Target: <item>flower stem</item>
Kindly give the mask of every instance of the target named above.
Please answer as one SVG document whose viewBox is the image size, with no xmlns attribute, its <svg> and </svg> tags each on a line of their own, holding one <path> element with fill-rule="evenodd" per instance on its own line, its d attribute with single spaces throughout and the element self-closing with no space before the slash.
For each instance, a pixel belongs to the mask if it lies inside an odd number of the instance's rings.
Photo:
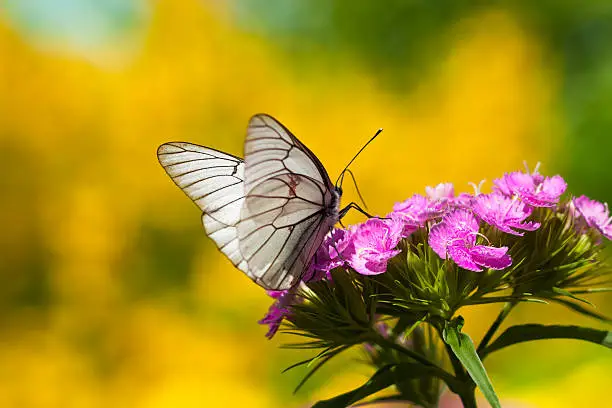
<svg viewBox="0 0 612 408">
<path fill-rule="evenodd" d="M 495 320 L 488 330 L 485 334 L 478 347 L 477 350 L 478 355 L 483 359 L 484 357 L 482 354 L 484 350 L 488 345 L 492 338 L 512 309 L 516 306 L 517 302 L 506 302 Z"/>
<path fill-rule="evenodd" d="M 456 377 L 441 367 L 432 362 L 424 356 L 400 345 L 380 335 L 375 335 L 370 341 L 374 342 L 383 347 L 389 347 L 408 356 L 418 362 L 434 370 L 437 377 L 441 379 L 452 389 L 457 389 L 460 385 Z"/>
<path fill-rule="evenodd" d="M 437 367 L 436 365 L 425 357 L 420 354 L 406 348 L 380 335 L 378 335 L 372 340 L 380 345 L 388 347 L 407 355 L 413 359 L 424 365 L 433 367 Z"/>
<path fill-rule="evenodd" d="M 459 396 L 462 402 L 464 408 L 477 408 L 476 400 L 475 399 L 474 388 L 473 388 L 468 392 L 467 392 L 459 394 Z"/>
</svg>

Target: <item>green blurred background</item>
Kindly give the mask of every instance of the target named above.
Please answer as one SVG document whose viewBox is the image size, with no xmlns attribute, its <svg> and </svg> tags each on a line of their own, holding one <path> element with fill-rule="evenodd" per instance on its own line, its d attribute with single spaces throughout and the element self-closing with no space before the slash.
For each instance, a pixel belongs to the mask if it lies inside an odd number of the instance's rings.
<svg viewBox="0 0 612 408">
<path fill-rule="evenodd" d="M 263 291 L 231 266 L 202 231 L 198 210 L 169 180 L 154 157 L 158 144 L 181 139 L 241 155 L 247 119 L 256 112 L 272 113 L 297 134 L 322 160 L 332 177 L 379 126 L 386 130 L 353 167 L 372 211 L 384 215 L 394 203 L 441 181 L 454 181 L 457 191 L 470 191 L 469 181 L 491 180 L 500 174 L 542 161 L 544 174 L 561 173 L 568 181 L 572 192 L 612 201 L 610 162 L 612 116 L 612 5 L 606 1 L 480 2 L 399 0 L 361 3 L 349 0 L 5 0 L 0 4 L 0 324 L 0 407 L 299 407 L 362 383 L 370 371 L 349 354 L 320 372 L 296 397 L 291 395 L 303 372 L 279 372 L 305 355 L 277 347 L 289 338 L 264 339 L 265 328 L 256 324 L 271 303 Z M 606 349 L 567 340 L 508 348 L 486 362 L 505 407 L 605 407 L 612 381 L 612 354 Z M 556 306 L 520 307 L 510 321 L 595 324 Z M 494 306 L 465 311 L 468 333 L 479 339 L 498 309 Z M 612 314 L 610 297 L 592 297 L 603 313 Z M 355 199 L 355 192 L 346 186 L 346 199 Z"/>
</svg>

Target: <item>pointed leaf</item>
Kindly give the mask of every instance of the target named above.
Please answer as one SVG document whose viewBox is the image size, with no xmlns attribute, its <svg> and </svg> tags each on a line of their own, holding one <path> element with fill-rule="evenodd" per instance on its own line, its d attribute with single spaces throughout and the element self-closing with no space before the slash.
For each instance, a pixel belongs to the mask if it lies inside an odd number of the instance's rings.
<svg viewBox="0 0 612 408">
<path fill-rule="evenodd" d="M 555 287 L 553 287 L 552 290 L 555 294 L 569 297 L 575 300 L 586 304 L 592 307 L 595 307 L 594 304 L 587 300 L 579 297 L 576 295 L 568 291 L 561 288 Z"/>
<path fill-rule="evenodd" d="M 403 381 L 424 377 L 440 376 L 440 368 L 428 366 L 418 363 L 402 363 L 398 364 L 387 365 L 381 368 L 363 385 L 353 390 L 330 399 L 317 402 L 312 408 L 342 408 L 350 406 L 367 397 L 392 385 L 399 377 Z M 451 382 L 450 388 L 457 390 L 461 385 L 453 381 L 451 375 L 451 379 L 443 378 L 447 383 Z"/>
<path fill-rule="evenodd" d="M 363 385 L 353 390 L 330 399 L 317 402 L 312 408 L 345 408 L 369 396 L 390 386 L 394 383 L 394 376 L 392 371 L 393 365 L 389 365 L 381 368 Z"/>
<path fill-rule="evenodd" d="M 612 319 L 608 318 L 608 317 L 598 313 L 585 307 L 580 304 L 561 298 L 553 298 L 552 301 L 559 303 L 577 312 L 582 314 L 599 320 L 608 323 L 612 323 Z"/>
<path fill-rule="evenodd" d="M 443 332 L 444 341 L 450 346 L 453 352 L 465 368 L 472 379 L 480 389 L 490 405 L 494 408 L 501 408 L 499 400 L 493 388 L 492 384 L 480 359 L 477 353 L 474 345 L 470 337 L 466 334 L 460 331 L 460 325 L 449 323 L 445 328 Z"/>
<path fill-rule="evenodd" d="M 296 387 L 293 393 L 296 394 L 301 388 L 310 378 L 315 373 L 326 363 L 332 358 L 343 351 L 349 348 L 349 346 L 343 346 L 328 352 L 321 353 L 312 359 L 308 361 L 308 365 L 314 364 L 313 368 L 308 372 Z"/>
<path fill-rule="evenodd" d="M 492 343 L 482 352 L 482 359 L 488 354 L 514 344 L 534 340 L 557 339 L 573 339 L 586 341 L 612 348 L 612 331 L 600 330 L 576 326 L 566 325 L 568 326 L 556 325 L 525 324 L 525 325 L 512 326 L 507 329 Z"/>
</svg>

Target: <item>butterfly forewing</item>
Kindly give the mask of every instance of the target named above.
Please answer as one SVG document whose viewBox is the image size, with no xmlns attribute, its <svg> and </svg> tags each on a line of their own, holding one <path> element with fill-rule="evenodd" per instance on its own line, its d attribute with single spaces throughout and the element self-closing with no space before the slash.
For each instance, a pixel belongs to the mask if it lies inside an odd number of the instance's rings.
<svg viewBox="0 0 612 408">
<path fill-rule="evenodd" d="M 232 262 L 238 268 L 247 273 L 247 265 L 240 252 L 237 234 L 237 226 L 244 201 L 244 175 L 245 167 L 242 159 L 206 147 L 180 142 L 162 144 L 158 150 L 158 158 L 161 164 L 172 179 L 203 212 L 202 219 L 206 232 L 215 242 L 219 248 Z"/>
<path fill-rule="evenodd" d="M 239 268 L 261 286 L 267 289 L 283 290 L 295 286 L 309 269 L 316 251 L 326 235 L 338 219 L 339 194 L 335 190 L 324 168 L 316 156 L 282 125 L 269 115 L 255 115 L 249 123 L 245 145 L 245 160 L 206 147 L 180 142 L 163 144 L 158 151 L 159 161 L 173 180 L 203 211 L 202 220 L 207 233 L 227 257 Z"/>
<path fill-rule="evenodd" d="M 245 176 L 245 191 L 249 192 L 252 187 L 265 179 L 275 175 L 288 173 L 301 174 L 314 179 L 324 185 L 326 189 L 332 190 L 333 186 L 325 169 L 316 156 L 285 127 L 269 115 L 261 114 L 252 117 L 249 123 L 245 145 L 245 164 L 249 169 Z"/>
<path fill-rule="evenodd" d="M 260 285 L 269 289 L 286 289 L 296 284 L 309 267 L 316 250 L 320 245 L 325 235 L 337 220 L 337 197 L 331 189 L 332 184 L 325 170 L 316 157 L 285 128 L 274 119 L 266 115 L 256 115 L 251 119 L 245 144 L 245 197 L 238 225 L 238 238 L 240 251 L 248 267 L 248 274 Z"/>
</svg>

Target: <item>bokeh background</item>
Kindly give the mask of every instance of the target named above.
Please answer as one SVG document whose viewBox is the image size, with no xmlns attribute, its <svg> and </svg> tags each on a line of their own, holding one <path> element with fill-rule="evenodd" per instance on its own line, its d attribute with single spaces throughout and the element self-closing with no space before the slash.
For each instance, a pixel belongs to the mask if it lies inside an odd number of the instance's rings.
<svg viewBox="0 0 612 408">
<path fill-rule="evenodd" d="M 265 327 L 257 325 L 270 303 L 264 292 L 230 265 L 203 233 L 197 208 L 173 185 L 156 161 L 155 148 L 164 141 L 185 140 L 241 155 L 247 119 L 255 112 L 268 112 L 279 118 L 319 156 L 333 177 L 379 126 L 386 130 L 352 166 L 372 212 L 386 214 L 394 203 L 441 181 L 453 181 L 457 191 L 472 191 L 467 184 L 494 177 L 541 161 L 543 174 L 563 174 L 574 193 L 612 201 L 610 161 L 612 125 L 612 8 L 608 1 L 531 1 L 499 2 L 415 1 L 357 2 L 350 0 L 4 0 L 0 5 L 0 407 L 301 407 L 364 382 L 369 370 L 349 354 L 323 370 L 295 397 L 291 393 L 304 371 L 279 372 L 305 355 L 277 347 L 291 338 L 264 339 Z M 538 407 L 606 407 L 612 382 L 612 354 L 605 349 L 568 340 L 513 347 L 489 358 L 486 365 L 505 406 Z M 600 326 L 556 306 L 521 306 L 509 322 L 558 322 Z M 496 313 L 496 306 L 466 311 L 467 331 L 478 340 Z M 593 297 L 601 312 L 612 314 L 610 296 Z M 347 184 L 344 196 L 355 200 L 355 192 Z"/>
</svg>

